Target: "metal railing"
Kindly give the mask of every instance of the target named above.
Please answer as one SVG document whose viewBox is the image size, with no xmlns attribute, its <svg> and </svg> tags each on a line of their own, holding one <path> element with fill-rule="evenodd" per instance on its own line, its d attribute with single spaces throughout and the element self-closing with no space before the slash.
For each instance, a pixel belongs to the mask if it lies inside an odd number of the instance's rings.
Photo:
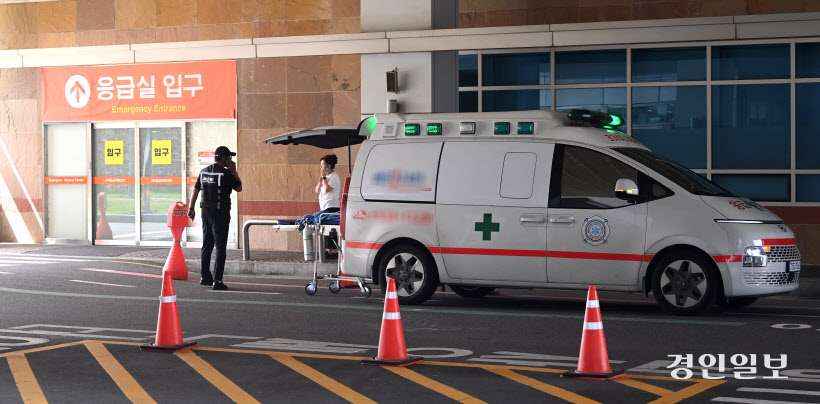
<svg viewBox="0 0 820 404">
<path fill-rule="evenodd" d="M 249 234 L 249 230 L 251 226 L 258 225 L 274 225 L 278 224 L 278 220 L 262 220 L 255 219 L 251 220 L 246 220 L 243 226 L 243 261 L 247 261 L 250 259 Z"/>
</svg>

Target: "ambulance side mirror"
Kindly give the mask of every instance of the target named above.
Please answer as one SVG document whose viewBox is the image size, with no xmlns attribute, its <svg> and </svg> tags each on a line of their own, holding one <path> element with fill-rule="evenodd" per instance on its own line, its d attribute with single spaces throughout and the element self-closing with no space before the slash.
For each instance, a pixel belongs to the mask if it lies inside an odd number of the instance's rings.
<svg viewBox="0 0 820 404">
<path fill-rule="evenodd" d="M 631 202 L 639 202 L 642 198 L 639 193 L 638 187 L 633 180 L 624 178 L 620 178 L 622 179 L 617 180 L 615 187 L 615 195 L 617 198 Z"/>
</svg>

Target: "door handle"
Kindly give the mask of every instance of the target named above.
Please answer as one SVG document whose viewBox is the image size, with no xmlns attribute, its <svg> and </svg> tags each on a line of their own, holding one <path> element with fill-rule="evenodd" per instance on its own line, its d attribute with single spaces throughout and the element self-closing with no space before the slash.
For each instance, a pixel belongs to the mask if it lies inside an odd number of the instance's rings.
<svg viewBox="0 0 820 404">
<path fill-rule="evenodd" d="M 525 223 L 545 223 L 546 219 L 542 216 L 540 215 L 536 215 L 538 216 L 524 216 L 520 217 L 520 223 L 524 224 Z"/>
<path fill-rule="evenodd" d="M 549 222 L 555 224 L 570 224 L 574 223 L 575 220 L 573 216 L 567 215 L 562 215 L 558 216 L 550 216 L 549 218 Z"/>
</svg>

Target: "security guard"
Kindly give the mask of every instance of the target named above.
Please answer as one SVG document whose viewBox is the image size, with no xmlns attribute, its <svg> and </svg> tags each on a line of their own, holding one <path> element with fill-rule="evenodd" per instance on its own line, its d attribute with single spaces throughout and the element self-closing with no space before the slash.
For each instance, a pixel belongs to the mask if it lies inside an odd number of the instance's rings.
<svg viewBox="0 0 820 404">
<path fill-rule="evenodd" d="M 188 217 L 193 220 L 195 216 L 194 206 L 200 192 L 204 195 L 200 204 L 202 212 L 203 242 L 201 250 L 201 285 L 213 286 L 213 290 L 224 290 L 228 289 L 222 281 L 226 256 L 226 249 L 230 218 L 230 209 L 231 205 L 230 196 L 232 190 L 242 192 L 242 184 L 236 170 L 236 164 L 231 158 L 237 154 L 232 152 L 225 146 L 219 146 L 215 151 L 215 163 L 201 170 L 190 199 Z M 213 277 L 211 275 L 210 268 L 211 252 L 216 246 L 216 254 Z"/>
</svg>

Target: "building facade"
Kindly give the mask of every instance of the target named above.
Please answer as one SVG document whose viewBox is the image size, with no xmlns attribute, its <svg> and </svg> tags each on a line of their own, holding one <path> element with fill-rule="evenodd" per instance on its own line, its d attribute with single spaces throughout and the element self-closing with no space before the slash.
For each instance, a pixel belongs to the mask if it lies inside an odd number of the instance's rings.
<svg viewBox="0 0 820 404">
<path fill-rule="evenodd" d="M 809 1 L 733 0 L 667 1 L 609 0 L 423 1 L 317 0 L 76 0 L 42 2 L 0 1 L 0 187 L 0 241 L 21 243 L 69 240 L 102 244 L 168 243 L 159 220 L 170 200 L 186 198 L 189 179 L 210 156 L 206 152 L 221 143 L 237 148 L 239 172 L 246 186 L 236 199 L 234 235 L 244 220 L 299 216 L 319 209 L 313 191 L 320 157 L 328 152 L 308 146 L 273 146 L 262 142 L 271 136 L 306 127 L 357 124 L 363 115 L 384 111 L 386 100 L 396 100 L 401 112 L 486 111 L 587 107 L 624 115 L 628 132 L 649 146 L 736 193 L 753 198 L 780 215 L 795 232 L 806 264 L 820 264 L 820 253 L 808 248 L 820 240 L 820 125 L 813 119 L 820 106 L 820 3 Z M 49 116 L 55 97 L 47 94 L 49 76 L 58 68 L 78 72 L 108 66 L 111 80 L 131 76 L 116 69 L 157 65 L 157 80 L 180 62 L 199 66 L 206 61 L 234 61 L 236 88 L 234 113 L 211 116 L 188 112 L 162 117 L 133 114 L 70 118 Z M 298 235 L 253 228 L 250 241 L 252 248 L 300 250 Z M 384 73 L 395 68 L 399 72 L 401 91 L 395 95 L 384 90 Z M 170 161 L 153 159 L 154 142 L 171 142 Z M 126 149 L 122 160 L 104 157 L 117 141 Z M 338 149 L 340 175 L 350 172 L 346 149 Z M 103 212 L 112 231 L 111 238 L 100 227 Z M 84 177 L 86 182 L 66 184 L 58 178 Z M 198 229 L 187 234 L 195 244 Z"/>
</svg>

